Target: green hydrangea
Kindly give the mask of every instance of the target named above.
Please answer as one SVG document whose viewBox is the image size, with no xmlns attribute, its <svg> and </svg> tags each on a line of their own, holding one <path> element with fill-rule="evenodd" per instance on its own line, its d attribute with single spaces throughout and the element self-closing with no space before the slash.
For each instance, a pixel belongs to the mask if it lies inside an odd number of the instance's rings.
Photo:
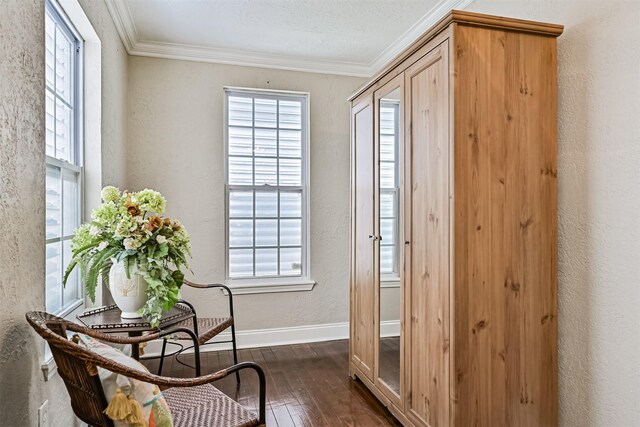
<svg viewBox="0 0 640 427">
<path fill-rule="evenodd" d="M 185 228 L 181 227 L 174 231 L 172 236 L 169 239 L 170 245 L 190 255 L 190 238 Z"/>
<path fill-rule="evenodd" d="M 123 245 L 125 250 L 135 250 L 141 247 L 142 243 L 141 239 L 135 236 L 131 236 L 133 237 L 128 237 L 123 240 Z"/>
<path fill-rule="evenodd" d="M 176 246 L 187 246 L 189 243 L 189 235 L 183 226 L 173 233 L 172 239 L 175 243 Z"/>
<path fill-rule="evenodd" d="M 119 201 L 120 197 L 120 191 L 117 187 L 111 186 L 107 186 L 102 189 L 101 193 L 101 197 L 104 202 L 115 202 Z"/>
<path fill-rule="evenodd" d="M 132 236 L 135 242 L 136 246 L 140 247 L 144 245 L 149 239 L 149 234 L 144 232 L 139 234 L 135 234 Z"/>
<path fill-rule="evenodd" d="M 114 237 L 119 238 L 127 237 L 131 234 L 131 230 L 130 229 L 132 225 L 130 220 L 124 219 L 123 219 L 118 222 L 114 231 Z"/>
<path fill-rule="evenodd" d="M 92 211 L 92 218 L 97 222 L 105 226 L 114 225 L 119 218 L 120 214 L 118 206 L 112 202 L 107 202 Z"/>
<path fill-rule="evenodd" d="M 71 244 L 72 249 L 80 248 L 88 245 L 94 242 L 95 237 L 91 235 L 90 231 L 91 227 L 91 223 L 85 223 L 80 226 L 76 228 L 74 235 L 72 239 Z"/>
<path fill-rule="evenodd" d="M 145 189 L 135 194 L 135 198 L 143 211 L 149 211 L 154 212 L 158 214 L 163 214 L 165 210 L 166 205 L 166 201 L 164 197 L 158 192 L 150 189 Z"/>
</svg>

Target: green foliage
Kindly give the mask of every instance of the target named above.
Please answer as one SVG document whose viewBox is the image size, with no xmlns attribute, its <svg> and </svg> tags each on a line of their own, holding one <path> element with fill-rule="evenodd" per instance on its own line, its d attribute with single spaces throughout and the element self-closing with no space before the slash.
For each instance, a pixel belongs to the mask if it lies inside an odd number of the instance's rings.
<svg viewBox="0 0 640 427">
<path fill-rule="evenodd" d="M 167 243 L 164 243 L 159 246 L 159 250 L 157 254 L 156 253 L 154 258 L 159 259 L 161 259 L 167 256 L 169 251 Z"/>
<path fill-rule="evenodd" d="M 127 280 L 128 279 L 132 278 L 131 277 L 130 273 L 131 269 L 132 256 L 125 256 L 124 259 L 124 263 Z"/>
<path fill-rule="evenodd" d="M 71 244 L 72 258 L 64 276 L 65 286 L 70 274 L 76 267 L 80 269 L 81 276 L 90 300 L 95 301 L 95 293 L 99 278 L 107 285 L 109 271 L 114 262 L 123 262 L 129 279 L 134 266 L 148 284 L 147 301 L 140 313 L 149 318 L 153 326 L 158 324 L 163 310 L 169 310 L 178 302 L 178 292 L 184 281 L 184 275 L 180 270 L 183 266 L 188 268 L 187 257 L 190 253 L 190 237 L 180 222 L 156 216 L 147 216 L 150 212 L 160 213 L 164 212 L 166 201 L 160 193 L 147 189 L 137 193 L 122 192 L 114 187 L 105 187 L 101 193 L 104 203 L 93 211 L 92 221 L 81 225 L 75 231 Z"/>
<path fill-rule="evenodd" d="M 94 257 L 90 261 L 89 267 L 86 276 L 85 286 L 87 294 L 92 301 L 95 301 L 95 293 L 99 277 L 106 266 L 111 266 L 112 264 L 111 257 L 116 254 L 119 250 L 118 248 L 110 248 L 100 252 Z"/>
</svg>

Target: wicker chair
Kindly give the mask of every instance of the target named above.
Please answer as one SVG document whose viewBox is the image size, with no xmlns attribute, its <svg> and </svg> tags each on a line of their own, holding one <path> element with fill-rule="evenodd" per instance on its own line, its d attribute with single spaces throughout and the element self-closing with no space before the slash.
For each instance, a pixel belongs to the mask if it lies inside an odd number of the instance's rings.
<svg viewBox="0 0 640 427">
<path fill-rule="evenodd" d="M 265 376 L 260 366 L 252 362 L 244 362 L 208 375 L 192 378 L 175 378 L 159 376 L 127 367 L 84 348 L 67 339 L 67 331 L 85 334 L 98 339 L 114 343 L 133 344 L 163 337 L 159 332 L 142 337 L 125 337 L 109 335 L 90 329 L 43 312 L 28 312 L 26 316 L 27 321 L 49 344 L 60 375 L 66 386 L 71 398 L 71 405 L 76 416 L 91 426 L 106 427 L 113 427 L 113 422 L 104 413 L 107 403 L 98 374 L 97 366 L 115 373 L 167 388 L 163 393 L 173 414 L 175 427 L 200 427 L 259 426 L 265 424 Z M 209 384 L 243 369 L 253 369 L 258 374 L 260 391 L 258 416 L 231 399 Z"/>
<path fill-rule="evenodd" d="M 217 343 L 231 342 L 233 351 L 233 360 L 234 364 L 238 364 L 236 337 L 234 317 L 233 295 L 231 291 L 227 286 L 220 284 L 198 284 L 185 280 L 184 285 L 198 289 L 223 289 L 227 292 L 229 304 L 229 316 L 216 318 L 199 318 L 197 315 L 192 319 L 187 320 L 176 325 L 174 329 L 179 328 L 183 329 L 187 328 L 192 330 L 197 338 L 200 347 L 216 336 L 227 329 L 231 327 L 231 340 L 225 341 L 217 341 L 213 343 Z M 163 364 L 168 338 L 164 337 L 163 342 L 158 370 L 158 375 L 162 375 Z M 191 335 L 183 331 L 174 333 L 172 339 L 193 341 L 193 339 Z M 187 306 L 196 314 L 194 306 L 184 299 L 178 302 Z M 199 372 L 200 368 L 200 361 L 198 356 L 196 356 L 196 371 Z M 239 372 L 236 372 L 236 379 L 239 385 L 240 381 Z M 176 353 L 180 354 L 181 350 Z"/>
</svg>

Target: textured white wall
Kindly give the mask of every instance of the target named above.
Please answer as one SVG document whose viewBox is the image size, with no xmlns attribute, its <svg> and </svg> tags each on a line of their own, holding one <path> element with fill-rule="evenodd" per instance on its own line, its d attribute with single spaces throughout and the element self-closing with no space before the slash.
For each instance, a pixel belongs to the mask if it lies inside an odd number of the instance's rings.
<svg viewBox="0 0 640 427">
<path fill-rule="evenodd" d="M 532 0 L 500 1 L 480 0 L 474 2 L 467 10 L 565 24 L 565 32 L 558 40 L 559 88 L 559 160 L 558 173 L 559 195 L 559 371 L 560 423 L 564 426 L 608 426 L 623 427 L 640 425 L 640 126 L 640 1 L 600 1 Z"/>
<path fill-rule="evenodd" d="M 43 341 L 33 333 L 23 317 L 27 310 L 44 310 L 44 233 L 45 181 L 44 121 L 45 115 L 44 90 L 44 2 L 40 0 L 4 0 L 0 6 L 0 148 L 0 418 L 0 425 L 10 427 L 37 426 L 37 409 L 45 400 L 49 400 L 49 426 L 74 426 L 76 422 L 70 408 L 68 395 L 60 378 L 56 376 L 45 382 L 40 367 L 42 360 Z M 109 165 L 102 172 L 103 181 L 121 183 L 125 178 L 124 147 L 126 132 L 126 65 L 127 57 L 104 3 L 100 1 L 80 0 L 102 42 L 103 118 L 103 164 Z"/>
<path fill-rule="evenodd" d="M 138 57 L 131 57 L 129 64 L 130 116 L 128 141 L 128 187 L 133 190 L 150 187 L 162 192 L 168 199 L 168 215 L 179 218 L 191 232 L 193 244 L 193 267 L 195 281 L 220 282 L 225 280 L 224 241 L 224 227 L 223 86 L 292 90 L 310 92 L 310 147 L 311 277 L 318 283 L 312 291 L 236 296 L 237 323 L 240 330 L 343 322 L 348 320 L 349 152 L 349 105 L 346 98 L 364 81 L 357 78 Z M 195 302 L 199 313 L 213 315 L 222 309 L 218 292 L 205 292 L 186 289 L 183 296 Z"/>
<path fill-rule="evenodd" d="M 127 112 L 127 86 L 128 80 L 127 73 L 128 69 L 127 65 L 128 57 L 109 13 L 103 0 L 78 0 L 83 9 L 101 40 L 102 46 L 102 169 L 102 179 L 103 185 L 109 185 L 124 186 L 126 178 L 126 168 Z"/>
<path fill-rule="evenodd" d="M 0 222 L 0 341 L 0 418 L 2 425 L 12 426 L 35 425 L 37 421 L 37 409 L 43 400 L 50 397 L 50 403 L 57 406 L 65 406 L 64 399 L 53 397 L 61 391 L 60 382 L 44 382 L 39 368 L 42 358 L 42 340 L 33 333 L 24 318 L 25 311 L 44 308 L 44 209 L 45 205 L 44 190 L 45 182 L 44 143 L 45 113 L 44 90 L 44 6 L 41 1 L 24 1 L 12 0 L 0 6 L 0 87 Z M 60 423 L 70 425 L 72 419 L 68 410 L 58 414 L 54 409 L 51 416 Z"/>
</svg>

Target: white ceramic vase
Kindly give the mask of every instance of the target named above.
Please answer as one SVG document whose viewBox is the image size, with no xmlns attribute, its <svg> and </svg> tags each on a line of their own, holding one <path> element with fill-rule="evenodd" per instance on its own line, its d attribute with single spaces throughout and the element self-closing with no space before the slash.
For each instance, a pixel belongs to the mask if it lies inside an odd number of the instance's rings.
<svg viewBox="0 0 640 427">
<path fill-rule="evenodd" d="M 134 265 L 130 266 L 130 277 L 128 279 L 123 261 L 112 264 L 109 274 L 109 288 L 114 301 L 122 313 L 121 317 L 127 319 L 134 319 L 143 317 L 138 312 L 144 305 L 147 299 L 147 283 L 141 275 L 137 274 L 137 266 Z"/>
</svg>

